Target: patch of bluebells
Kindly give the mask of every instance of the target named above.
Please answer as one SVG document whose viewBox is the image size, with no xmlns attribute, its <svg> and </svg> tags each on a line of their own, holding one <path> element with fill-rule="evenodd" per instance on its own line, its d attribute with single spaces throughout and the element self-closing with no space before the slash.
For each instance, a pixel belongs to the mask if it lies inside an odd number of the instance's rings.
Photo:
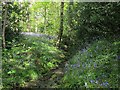
<svg viewBox="0 0 120 90">
<path fill-rule="evenodd" d="M 66 64 L 65 67 L 65 73 L 66 73 L 71 69 L 75 68 L 79 68 L 80 66 L 79 62 L 78 64 L 71 64 L 73 65 Z"/>
<path fill-rule="evenodd" d="M 80 64 L 74 64 L 69 66 L 73 67 L 71 68 L 79 68 L 80 66 Z"/>
<path fill-rule="evenodd" d="M 108 82 L 104 82 L 99 85 L 104 86 L 106 87 L 110 85 L 109 84 Z"/>
<path fill-rule="evenodd" d="M 97 66 L 96 62 L 95 64 L 94 62 L 94 68 L 98 67 Z"/>
<path fill-rule="evenodd" d="M 95 80 L 90 80 L 91 83 L 95 83 Z"/>
<path fill-rule="evenodd" d="M 95 83 L 98 84 L 98 80 L 90 80 L 91 83 Z"/>
<path fill-rule="evenodd" d="M 90 80 L 90 83 L 98 84 L 102 86 L 107 87 L 109 86 L 109 84 L 106 80 L 106 82 L 102 82 L 101 85 L 99 82 L 100 78 L 96 78 L 96 80 Z M 103 74 L 102 77 L 103 75 L 105 79 L 106 76 Z"/>
</svg>

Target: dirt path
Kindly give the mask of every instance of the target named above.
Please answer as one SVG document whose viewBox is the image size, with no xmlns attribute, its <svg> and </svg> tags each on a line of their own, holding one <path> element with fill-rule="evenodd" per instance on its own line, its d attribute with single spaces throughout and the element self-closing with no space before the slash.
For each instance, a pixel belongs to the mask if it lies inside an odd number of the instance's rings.
<svg viewBox="0 0 120 90">
<path fill-rule="evenodd" d="M 29 82 L 26 86 L 26 87 L 33 88 L 56 88 L 60 85 L 60 81 L 63 76 L 64 76 L 65 68 L 64 68 L 66 63 L 68 62 L 66 61 L 62 62 L 61 63 L 57 68 L 50 70 L 47 74 L 43 76 L 44 77 L 37 80 Z"/>
<path fill-rule="evenodd" d="M 57 88 L 59 86 L 61 78 L 64 76 L 65 68 L 64 68 L 66 63 L 68 62 L 65 60 L 64 61 L 59 64 L 61 65 L 58 65 L 58 67 L 49 71 L 49 72 L 44 75 L 43 75 L 42 79 L 41 77 L 36 80 L 32 81 L 31 81 L 25 84 L 27 85 L 24 85 L 28 88 Z M 51 36 L 44 34 L 29 32 L 22 32 L 21 34 L 25 35 L 26 36 L 41 37 L 45 38 L 46 39 L 55 39 L 56 37 L 55 36 Z"/>
</svg>

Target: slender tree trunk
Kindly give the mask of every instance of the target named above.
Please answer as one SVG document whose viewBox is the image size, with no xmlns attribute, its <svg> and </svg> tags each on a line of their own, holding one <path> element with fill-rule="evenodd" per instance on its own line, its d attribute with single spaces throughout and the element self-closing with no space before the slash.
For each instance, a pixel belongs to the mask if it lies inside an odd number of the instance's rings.
<svg viewBox="0 0 120 90">
<path fill-rule="evenodd" d="M 64 15 L 63 17 L 64 13 L 64 2 L 62 0 L 61 5 L 60 18 L 60 26 L 58 38 L 58 43 L 60 47 L 60 45 L 62 36 L 64 27 L 63 26 L 63 19 Z"/>
<path fill-rule="evenodd" d="M 46 5 L 45 7 L 44 11 L 45 9 L 44 21 L 44 32 L 46 29 L 46 23 L 47 25 L 46 16 Z"/>
<path fill-rule="evenodd" d="M 31 28 L 30 21 L 30 15 L 28 11 L 29 11 L 29 7 L 26 7 L 27 15 L 27 31 L 30 32 L 31 32 Z"/>
<path fill-rule="evenodd" d="M 4 19 L 3 25 L 3 29 L 2 36 L 3 44 L 3 48 L 7 47 L 6 46 L 5 39 L 5 32 L 6 24 L 7 12 L 7 2 L 5 6 L 5 12 L 4 17 L 3 21 Z"/>
<path fill-rule="evenodd" d="M 72 31 L 73 23 L 72 19 L 73 19 L 72 6 L 73 8 L 73 0 L 70 0 L 69 5 L 69 20 L 68 18 L 69 27 L 70 31 L 69 29 L 70 33 Z"/>
</svg>

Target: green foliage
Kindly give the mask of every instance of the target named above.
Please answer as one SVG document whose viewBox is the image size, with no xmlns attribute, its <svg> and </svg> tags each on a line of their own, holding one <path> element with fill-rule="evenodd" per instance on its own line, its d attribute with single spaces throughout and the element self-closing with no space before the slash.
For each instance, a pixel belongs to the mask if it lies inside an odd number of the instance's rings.
<svg viewBox="0 0 120 90">
<path fill-rule="evenodd" d="M 63 24 L 64 28 L 62 38 L 62 42 L 60 45 L 60 51 L 55 45 L 56 41 L 40 37 L 23 36 L 19 34 L 20 31 L 24 32 L 33 32 L 44 33 L 51 36 L 52 35 L 56 37 L 58 36 L 60 21 L 60 3 L 46 2 L 36 2 L 32 3 L 24 2 L 23 3 L 17 2 L 8 2 L 3 5 L 2 19 L 4 19 L 5 5 L 8 4 L 7 10 L 7 23 L 5 33 L 6 37 L 5 37 L 8 48 L 4 49 L 2 55 L 3 55 L 2 60 L 3 64 L 2 65 L 3 71 L 2 77 L 3 75 L 3 87 L 10 87 L 19 86 L 25 87 L 26 83 L 32 81 L 36 81 L 40 79 L 45 75 L 48 75 L 50 70 L 56 68 L 60 64 L 62 60 L 68 60 L 69 62 L 66 67 L 65 74 L 59 86 L 62 87 L 69 87 L 98 88 L 103 88 L 110 87 L 114 88 L 118 87 L 119 83 L 118 81 L 119 77 L 118 69 L 118 65 L 120 57 L 119 55 L 120 53 L 120 38 L 119 36 L 120 32 L 119 28 L 120 24 L 120 14 L 119 16 L 120 2 L 114 3 L 110 3 L 106 2 L 102 3 L 82 3 L 76 2 L 64 3 L 64 17 Z M 7 49 L 10 47 L 12 49 Z M 58 76 L 53 76 L 53 78 Z M 64 57 L 63 52 L 65 55 Z M 57 86 L 52 86 L 55 87 Z"/>
<path fill-rule="evenodd" d="M 105 40 L 98 40 L 100 41 L 95 41 L 95 42 L 85 49 L 80 50 L 69 62 L 67 67 L 66 65 L 66 73 L 63 79 L 62 78 L 63 87 L 78 87 L 95 88 L 104 88 L 109 87 L 113 88 L 118 87 L 119 84 L 118 77 L 119 79 L 118 64 L 119 59 L 118 61 L 119 54 L 118 54 L 120 49 L 119 45 L 119 40 L 118 42 L 109 42 Z M 118 44 L 114 44 L 117 43 L 118 43 Z"/>
<path fill-rule="evenodd" d="M 102 34 L 107 34 L 105 33 L 109 34 L 107 33 L 112 34 L 114 31 L 114 33 L 118 33 L 116 32 L 120 29 L 118 28 L 119 24 L 118 22 L 120 22 L 120 21 L 116 19 L 119 17 L 118 14 L 119 12 L 116 11 L 120 8 L 119 7 L 120 3 L 82 3 L 80 6 L 78 2 L 75 8 L 77 10 L 74 12 L 78 13 L 76 15 L 77 18 L 73 18 L 75 19 L 75 22 L 79 22 L 75 24 L 79 27 L 74 26 L 76 27 L 73 27 L 77 29 L 78 28 L 79 30 L 82 29 L 86 30 L 88 32 L 95 31 L 93 32 L 98 32 Z M 116 29 L 113 28 L 117 27 L 116 28 Z M 79 24 L 80 26 L 77 25 Z M 79 20 L 78 18 L 79 16 Z M 116 20 L 118 21 L 115 21 Z"/>
<path fill-rule="evenodd" d="M 65 28 L 64 35 L 68 36 L 72 41 L 71 43 L 75 43 L 76 44 L 80 42 L 82 42 L 79 44 L 86 43 L 84 42 L 90 43 L 94 40 L 96 39 L 100 39 L 102 37 L 108 38 L 110 36 L 114 35 L 116 36 L 120 34 L 119 25 L 120 20 L 117 18 L 120 18 L 118 9 L 120 8 L 120 2 L 112 3 L 105 2 L 103 3 L 97 3 L 93 2 L 95 3 L 75 3 L 71 4 L 71 2 L 67 7 L 65 22 Z M 71 47 L 73 47 L 72 45 Z"/>
<path fill-rule="evenodd" d="M 67 7 L 67 9 L 65 21 L 65 25 L 66 31 L 65 29 L 64 35 L 62 39 L 63 44 L 67 45 L 67 57 L 71 59 L 70 60 L 67 67 L 66 68 L 66 73 L 61 83 L 61 87 L 68 87 L 66 88 L 73 87 L 71 88 L 76 87 L 95 88 L 100 88 L 113 87 L 113 88 L 118 87 L 119 83 L 118 80 L 119 76 L 118 69 L 118 59 L 120 51 L 119 42 L 119 23 L 120 21 L 116 18 L 119 18 L 118 12 L 119 13 L 118 9 L 120 8 L 120 4 L 119 2 L 117 3 L 70 3 Z M 117 43 L 119 44 L 114 44 Z"/>
<path fill-rule="evenodd" d="M 8 2 L 4 3 L 3 1 L 3 5 L 2 9 L 3 7 L 2 11 L 3 9 L 2 16 L 2 17 L 4 21 L 5 6 L 7 6 L 7 24 L 5 30 L 5 35 L 6 43 L 6 47 L 9 48 L 11 47 L 11 44 L 9 43 L 14 43 L 12 41 L 16 40 L 17 42 L 20 38 L 19 39 L 20 33 L 19 35 L 20 31 L 23 29 L 23 25 L 22 27 L 21 22 L 26 22 L 26 21 L 28 18 L 29 11 L 27 10 L 28 6 L 28 5 L 27 1 L 26 3 L 12 2 Z"/>
<path fill-rule="evenodd" d="M 15 44 L 10 50 L 5 49 L 3 52 L 3 56 L 2 60 L 3 64 L 3 86 L 6 87 L 11 87 L 15 85 L 15 84 L 19 84 L 21 86 L 25 86 L 26 82 L 30 82 L 31 80 L 35 80 L 42 77 L 42 76 L 50 70 L 58 66 L 58 65 L 61 61 L 63 55 L 61 51 L 60 51 L 55 47 L 54 47 L 52 43 L 47 40 L 39 38 L 32 37 L 28 37 L 20 43 L 19 44 Z"/>
<path fill-rule="evenodd" d="M 44 33 L 48 34 L 55 35 L 58 33 L 59 27 L 59 22 L 60 18 L 59 14 L 59 10 L 60 6 L 59 8 L 59 3 L 51 2 L 34 2 L 36 3 L 31 3 L 29 9 L 29 10 L 31 13 L 29 15 L 29 23 L 28 23 L 25 23 L 24 26 L 25 27 L 23 31 L 27 31 L 34 32 Z M 28 24 L 29 24 L 29 28 L 28 25 Z"/>
<path fill-rule="evenodd" d="M 120 4 L 119 2 L 113 3 L 106 2 L 100 3 L 94 3 L 96 2 L 90 3 L 81 3 L 77 2 L 71 3 L 71 2 L 66 5 L 66 6 L 64 22 L 64 28 L 65 28 L 64 32 L 64 36 L 62 38 L 63 47 L 65 45 L 67 45 L 67 52 L 68 58 L 72 58 L 77 52 L 78 49 L 84 48 L 96 40 L 105 39 L 105 38 L 107 39 L 116 41 L 119 36 L 120 32 L 119 23 L 120 21 L 116 18 L 119 18 L 118 12 L 119 13 L 118 9 L 120 8 Z"/>
</svg>

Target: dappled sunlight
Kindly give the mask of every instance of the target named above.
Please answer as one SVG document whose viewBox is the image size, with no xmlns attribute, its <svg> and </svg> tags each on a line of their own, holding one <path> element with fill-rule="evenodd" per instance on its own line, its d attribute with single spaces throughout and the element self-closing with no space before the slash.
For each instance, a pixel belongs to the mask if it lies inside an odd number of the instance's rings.
<svg viewBox="0 0 120 90">
<path fill-rule="evenodd" d="M 1 19 L 2 34 L 0 38 L 2 45 L 1 44 L 2 54 L 2 72 L 2 84 L 1 86 L 6 90 L 10 89 L 16 90 L 20 90 L 24 89 L 27 90 L 43 88 L 119 88 L 119 78 L 120 78 L 119 74 L 120 48 L 120 17 L 119 13 L 120 7 L 120 2 L 111 3 L 109 2 L 98 2 L 100 3 L 95 2 L 91 3 L 87 2 L 86 3 L 74 2 L 63 2 L 65 1 L 59 2 L 25 2 L 26 0 L 22 2 L 17 2 L 16 0 L 11 2 L 2 1 L 0 6 L 1 12 L 0 21 Z"/>
<path fill-rule="evenodd" d="M 20 47 L 14 46 L 16 47 L 12 48 L 9 54 L 5 59 L 4 57 L 3 60 L 5 60 L 6 59 L 6 62 L 9 62 L 5 64 L 8 65 L 10 65 L 11 64 L 13 68 L 13 64 L 15 67 L 15 69 L 10 68 L 12 69 L 7 73 L 11 75 L 18 74 L 18 70 L 19 71 L 19 75 L 23 75 L 19 78 L 16 75 L 15 77 L 16 79 L 17 77 L 20 82 L 22 77 L 23 79 L 22 81 L 26 82 L 27 81 L 28 81 L 27 79 L 29 79 L 30 82 L 31 81 L 33 80 L 34 81 L 41 77 L 40 76 L 39 74 L 46 72 L 53 68 L 57 67 L 63 57 L 59 57 L 59 55 L 62 55 L 62 52 L 55 47 L 54 48 L 52 44 L 49 44 L 48 40 L 47 42 L 40 42 L 41 38 L 37 38 L 31 39 L 32 38 L 27 38 L 24 42 L 24 40 L 20 43 L 25 44 Z M 8 79 L 12 77 L 6 76 Z M 7 59 L 7 58 L 11 59 L 7 61 Z M 39 42 L 35 42 L 37 41 L 39 40 Z M 4 54 L 4 55 L 5 56 L 7 53 Z M 4 67 L 5 65 L 3 61 Z M 55 53 L 52 53 L 53 51 Z M 6 67 L 5 67 L 6 69 L 8 68 Z M 6 52 L 8 52 L 7 50 Z M 51 50 L 52 52 L 50 52 Z M 16 60 L 17 58 L 17 62 Z"/>
</svg>

